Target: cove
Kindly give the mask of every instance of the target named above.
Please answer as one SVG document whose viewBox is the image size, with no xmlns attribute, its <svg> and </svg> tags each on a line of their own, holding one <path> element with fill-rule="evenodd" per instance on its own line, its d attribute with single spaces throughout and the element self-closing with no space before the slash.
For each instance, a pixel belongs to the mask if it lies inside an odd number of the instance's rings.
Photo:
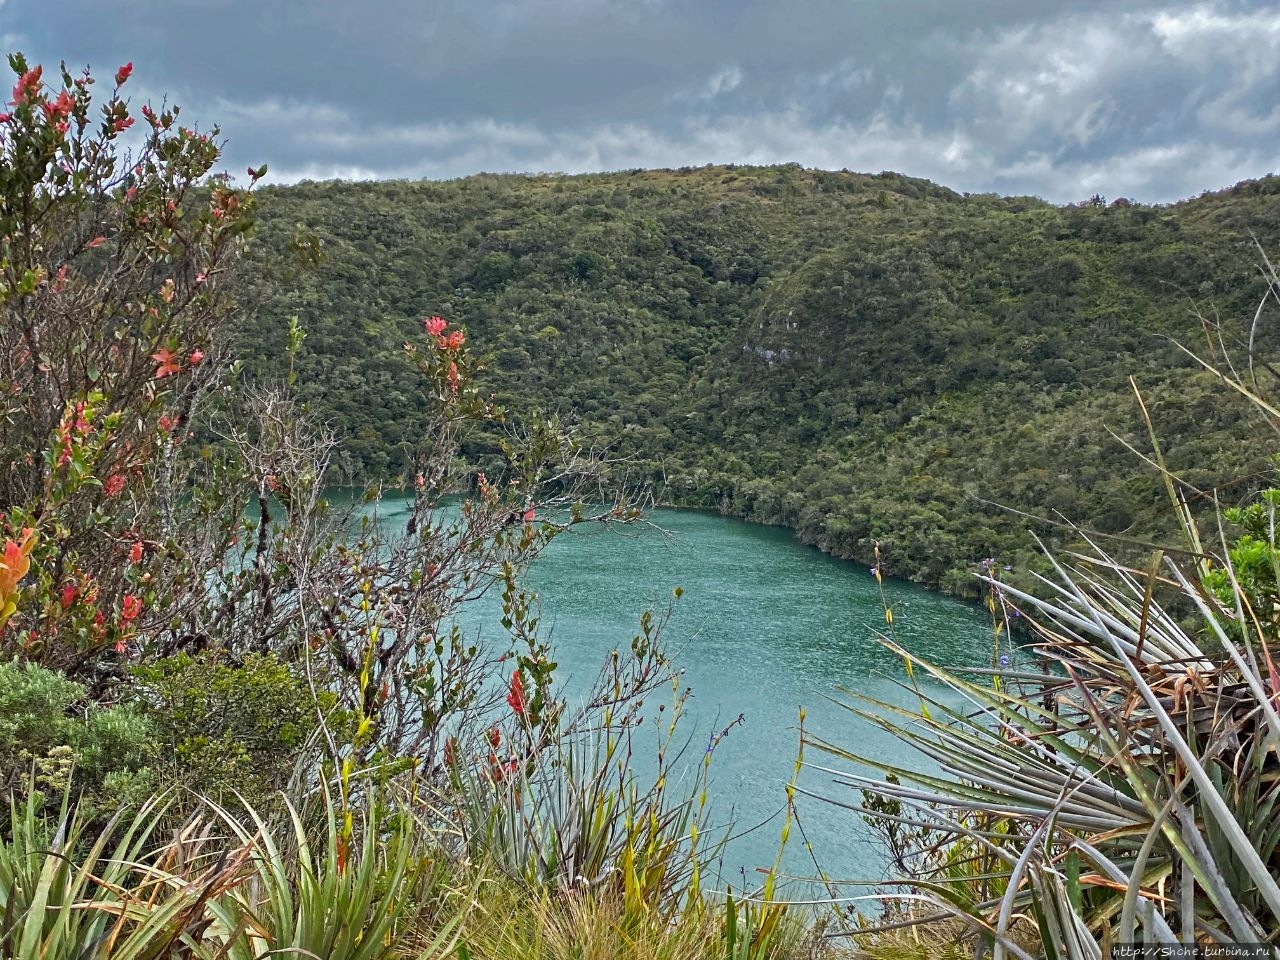
<svg viewBox="0 0 1280 960">
<path fill-rule="evenodd" d="M 743 714 L 743 718 L 713 751 L 711 799 L 719 820 L 733 818 L 738 833 L 727 850 L 723 882 L 755 887 L 776 856 L 786 780 L 791 776 L 798 744 L 798 707 L 806 707 L 808 731 L 856 752 L 919 768 L 920 756 L 838 704 L 840 687 L 910 707 L 914 699 L 897 684 L 906 680 L 902 663 L 875 641 L 886 627 L 879 587 L 865 565 L 831 557 L 794 539 L 789 531 L 702 511 L 655 509 L 645 525 L 577 525 L 554 540 L 528 570 L 524 582 L 540 595 L 542 627 L 550 633 L 564 694 L 571 700 L 585 693 L 611 649 L 627 650 L 643 610 L 660 613 L 673 603 L 673 588 L 683 589 L 665 633 L 668 650 L 691 692 L 684 724 L 692 762 L 700 763 L 709 737 Z M 984 611 L 905 582 L 887 578 L 884 585 L 897 641 L 915 655 L 945 665 L 989 665 L 993 631 Z M 801 823 L 822 868 L 835 878 L 874 880 L 884 877 L 883 851 L 855 812 L 803 797 L 798 806 Z M 465 608 L 460 625 L 482 639 L 501 640 L 497 592 Z M 805 769 L 801 787 L 849 803 L 859 802 L 860 794 L 819 771 Z M 783 867 L 792 876 L 813 877 L 814 864 L 793 827 Z M 812 764 L 839 766 L 835 759 L 810 748 L 806 758 Z M 397 503 L 383 502 L 383 519 L 395 524 Z"/>
</svg>

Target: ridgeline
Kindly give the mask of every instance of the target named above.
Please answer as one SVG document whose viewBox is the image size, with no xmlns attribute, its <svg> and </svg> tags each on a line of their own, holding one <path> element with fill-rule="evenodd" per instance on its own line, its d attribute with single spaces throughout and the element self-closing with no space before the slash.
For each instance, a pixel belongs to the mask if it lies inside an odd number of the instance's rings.
<svg viewBox="0 0 1280 960">
<path fill-rule="evenodd" d="M 1123 200 L 1058 207 L 1033 198 L 962 194 L 907 176 L 814 171 L 791 165 L 563 176 L 482 175 L 449 182 L 313 183 L 261 190 L 253 292 L 260 305 L 239 331 L 251 376 L 281 377 L 288 318 L 295 315 L 307 334 L 298 362 L 298 392 L 344 436 L 337 468 L 351 478 L 404 475 L 406 442 L 424 427 L 401 346 L 428 314 L 442 314 L 491 354 L 490 386 L 511 409 L 542 408 L 576 421 L 585 440 L 609 444 L 619 482 L 650 482 L 663 502 L 708 507 L 797 530 L 799 537 L 839 556 L 866 559 L 879 539 L 891 572 L 962 596 L 976 591 L 972 573 L 984 557 L 1021 569 L 1037 565 L 1030 527 L 1060 545 L 1076 536 L 1052 523 L 1064 519 L 1107 536 L 1172 530 L 1160 477 L 1140 459 L 1152 447 L 1128 378 L 1136 379 L 1170 467 L 1199 489 L 1234 504 L 1268 480 L 1274 440 L 1263 439 L 1256 416 L 1179 348 L 1179 342 L 1210 360 L 1217 321 L 1243 363 L 1254 313 L 1266 289 L 1257 248 L 1280 249 L 1280 177 L 1270 177 L 1175 205 L 1152 207 Z M 323 261 L 299 276 L 286 267 L 298 228 L 322 241 Z M 1264 319 L 1253 340 L 1258 357 L 1271 356 L 1280 337 Z"/>
</svg>

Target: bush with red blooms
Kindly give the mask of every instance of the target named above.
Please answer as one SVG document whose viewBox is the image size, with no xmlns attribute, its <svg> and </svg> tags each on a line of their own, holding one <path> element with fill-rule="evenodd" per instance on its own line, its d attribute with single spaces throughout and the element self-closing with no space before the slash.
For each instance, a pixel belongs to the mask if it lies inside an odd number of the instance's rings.
<svg viewBox="0 0 1280 960">
<path fill-rule="evenodd" d="M 193 413 L 218 377 L 222 331 L 233 308 L 226 280 L 253 220 L 253 197 L 211 173 L 219 154 L 215 129 L 205 134 L 182 124 L 175 106 L 133 108 L 122 94 L 133 66 L 121 66 L 105 96 L 95 100 L 92 74 L 48 73 L 16 54 L 9 59 L 17 79 L 0 122 L 0 532 L 8 560 L 20 553 L 25 576 L 0 586 L 0 655 L 31 660 L 93 682 L 140 646 L 181 627 L 194 574 L 179 571 L 221 544 L 202 543 L 197 551 L 182 533 L 185 442 Z"/>
<path fill-rule="evenodd" d="M 285 385 L 243 383 L 228 344 L 239 258 L 254 220 L 253 187 L 267 169 L 249 169 L 247 187 L 216 171 L 219 133 L 186 127 L 172 104 L 134 106 L 124 95 L 132 65 L 120 67 L 102 98 L 90 72 L 53 74 L 14 55 L 12 98 L 0 120 L 0 655 L 65 673 L 102 702 L 127 700 L 161 720 L 171 749 L 214 770 L 217 752 L 250 766 L 256 749 L 287 777 L 292 772 L 260 723 L 239 724 L 235 695 L 255 684 L 175 682 L 176 665 L 191 663 L 192 677 L 254 665 L 283 666 L 312 710 L 314 735 L 291 733 L 296 760 L 343 774 L 366 768 L 432 779 L 460 757 L 484 763 L 495 723 L 505 726 L 503 770 L 522 768 L 569 730 L 592 723 L 553 695 L 554 663 L 538 631 L 536 602 L 519 586 L 519 571 L 552 537 L 578 522 L 634 520 L 632 507 L 616 501 L 590 511 L 580 504 L 599 498 L 598 461 L 584 454 L 555 422 L 533 417 L 523 432 L 507 427 L 505 475 L 489 479 L 461 456 L 471 428 L 501 421 L 502 413 L 477 385 L 478 364 L 461 329 L 439 315 L 424 319 L 421 339 L 405 344 L 403 376 L 422 382 L 421 403 L 435 414 L 413 453 L 407 516 L 390 525 L 376 490 L 349 511 L 335 509 L 326 494 L 334 436 L 307 417 Z M 658 644 L 646 642 L 631 658 L 613 658 L 589 707 L 617 715 L 666 677 Z M 506 641 L 497 648 L 479 643 L 456 624 L 461 606 L 490 589 L 501 590 Z M 294 324 L 287 348 L 295 355 L 305 333 Z M 192 718 L 190 730 L 173 727 L 179 716 Z"/>
</svg>

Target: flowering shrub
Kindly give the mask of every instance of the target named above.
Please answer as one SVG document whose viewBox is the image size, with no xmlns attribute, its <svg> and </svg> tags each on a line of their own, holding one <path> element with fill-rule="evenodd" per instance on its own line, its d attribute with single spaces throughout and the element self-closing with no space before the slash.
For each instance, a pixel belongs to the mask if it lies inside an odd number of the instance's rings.
<svg viewBox="0 0 1280 960">
<path fill-rule="evenodd" d="M 437 314 L 422 320 L 422 336 L 404 345 L 405 379 L 419 382 L 430 428 L 413 446 L 408 524 L 388 531 L 373 490 L 362 520 L 331 507 L 325 495 L 335 437 L 306 416 L 293 394 L 294 370 L 282 386 L 242 382 L 223 331 L 235 308 L 236 266 L 254 219 L 253 187 L 266 168 L 249 169 L 247 189 L 215 170 L 218 134 L 182 126 L 177 106 L 132 103 L 123 96 L 133 67 L 120 67 L 102 98 L 91 73 L 52 75 L 15 54 L 12 100 L 0 123 L 0 465 L 0 654 L 59 670 L 100 698 L 136 698 L 165 735 L 170 753 L 156 768 L 211 792 L 230 785 L 256 790 L 279 783 L 275 775 L 250 782 L 254 765 L 337 776 L 348 799 L 362 770 L 445 783 L 447 769 L 463 760 L 510 777 L 587 716 L 568 713 L 552 692 L 555 665 L 539 632 L 536 602 L 519 584 L 519 571 L 549 540 L 577 522 L 633 520 L 635 512 L 618 501 L 591 514 L 578 503 L 592 487 L 595 464 L 554 421 L 534 417 L 525 431 L 503 426 L 503 412 L 478 388 L 479 363 L 461 326 Z M 660 648 L 651 644 L 630 660 L 614 661 L 595 709 L 613 709 L 664 681 Z M 492 587 L 502 590 L 506 646 L 479 646 L 454 625 L 459 607 Z M 505 430 L 502 476 L 479 474 L 462 455 L 470 430 Z M 286 349 L 295 356 L 306 333 L 294 322 Z M 456 509 L 441 499 L 465 489 L 474 493 Z M 141 131 L 140 146 L 127 150 L 121 138 Z M 202 732 L 202 710 L 223 718 Z"/>
<path fill-rule="evenodd" d="M 0 531 L 6 550 L 0 585 L 0 654 L 35 660 L 89 679 L 111 672 L 130 644 L 147 645 L 162 629 L 148 611 L 169 610 L 196 576 L 167 575 L 202 558 L 176 536 L 184 477 L 177 465 L 189 417 L 214 380 L 219 332 L 232 307 L 223 282 L 252 222 L 252 197 L 210 174 L 218 155 L 215 135 L 180 125 L 177 107 L 134 109 L 122 92 L 133 71 L 129 63 L 116 71 L 106 96 L 94 100 L 92 74 L 50 74 L 16 54 L 9 58 L 16 77 L 7 111 L 0 115 L 0 455 Z M 141 118 L 141 146 L 127 152 L 120 139 Z M 144 558 L 130 546 L 152 544 Z"/>
<path fill-rule="evenodd" d="M 127 706 L 100 707 L 87 702 L 84 687 L 33 664 L 0 663 L 0 784 L 7 793 L 21 795 L 31 787 L 56 801 L 69 786 L 86 793 L 90 803 L 105 805 L 128 799 L 140 799 L 157 785 L 148 768 L 157 755 L 157 733 L 137 711 Z"/>
</svg>

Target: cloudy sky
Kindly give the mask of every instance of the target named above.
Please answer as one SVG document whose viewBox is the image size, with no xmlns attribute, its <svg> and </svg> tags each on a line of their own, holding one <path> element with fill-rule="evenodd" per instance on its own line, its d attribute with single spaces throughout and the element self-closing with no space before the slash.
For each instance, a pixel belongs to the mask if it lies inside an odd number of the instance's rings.
<svg viewBox="0 0 1280 960">
<path fill-rule="evenodd" d="M 91 65 L 103 75 L 132 60 L 134 100 L 168 96 L 203 128 L 220 125 L 230 169 L 268 161 L 272 179 L 455 177 L 482 171 L 584 171 L 725 163 L 791 162 L 831 169 L 902 171 L 962 190 L 1035 194 L 1060 203 L 1100 194 L 1165 203 L 1280 168 L 1280 5 L 1259 0 L 1154 3 L 1132 0 L 298 0 L 0 0 L 0 31 L 6 51 L 22 49 L 33 62 Z"/>
</svg>

